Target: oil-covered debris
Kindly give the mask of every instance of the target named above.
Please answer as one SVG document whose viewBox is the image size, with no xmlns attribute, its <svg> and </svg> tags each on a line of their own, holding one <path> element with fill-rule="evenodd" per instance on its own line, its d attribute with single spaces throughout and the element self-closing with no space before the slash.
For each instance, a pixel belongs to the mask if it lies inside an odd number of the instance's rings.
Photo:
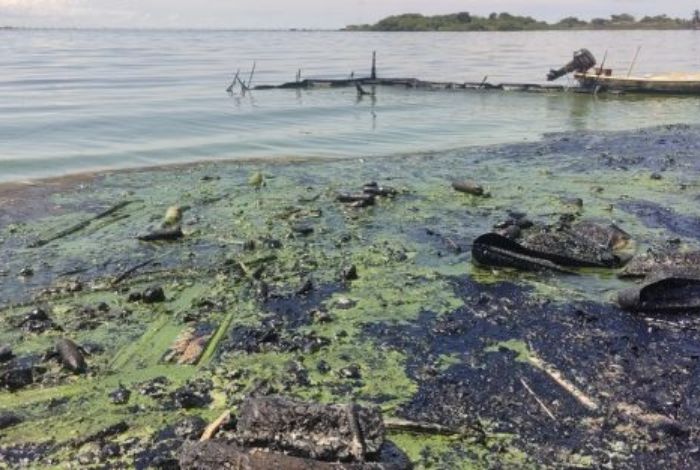
<svg viewBox="0 0 700 470">
<path fill-rule="evenodd" d="M 630 235 L 614 225 L 604 225 L 585 220 L 571 224 L 564 222 L 551 226 L 530 225 L 522 234 L 521 225 L 516 222 L 501 225 L 504 234 L 491 233 L 480 236 L 473 243 L 472 253 L 476 261 L 487 266 L 496 266 L 513 267 L 528 270 L 548 269 L 562 272 L 566 268 L 590 267 L 615 268 L 622 266 L 631 258 L 630 247 L 634 247 Z M 520 244 L 515 240 L 522 238 Z"/>
<path fill-rule="evenodd" d="M 362 186 L 362 192 L 354 193 L 339 193 L 336 197 L 337 200 L 342 203 L 347 204 L 351 207 L 359 208 L 374 205 L 377 197 L 383 198 L 390 197 L 394 197 L 397 193 L 396 189 L 389 187 L 381 186 L 376 182 L 373 181 Z"/>
<path fill-rule="evenodd" d="M 700 251 L 679 251 L 678 249 L 664 248 L 649 248 L 648 250 L 634 257 L 617 276 L 623 278 L 642 278 L 659 273 L 679 273 L 690 274 L 694 273 L 700 278 Z"/>
<path fill-rule="evenodd" d="M 484 266 L 505 267 L 511 267 L 526 270 L 550 270 L 564 273 L 568 273 L 565 267 L 557 264 L 546 258 L 546 254 L 528 249 L 507 237 L 494 233 L 487 233 L 474 240 L 472 246 L 472 254 L 473 260 Z"/>
<path fill-rule="evenodd" d="M 180 226 L 179 225 L 173 228 L 165 228 L 152 231 L 138 236 L 137 239 L 141 241 L 151 242 L 160 241 L 174 241 L 179 239 L 183 237 L 184 235 Z"/>
<path fill-rule="evenodd" d="M 354 403 L 343 405 L 322 405 L 275 396 L 263 398 L 247 398 L 239 408 L 236 431 L 229 442 L 223 440 L 186 445 L 180 456 L 180 465 L 184 468 L 218 468 L 238 464 L 240 468 L 257 469 L 279 468 L 292 469 L 394 469 L 399 470 L 411 468 L 410 461 L 398 448 L 386 440 L 382 417 L 378 408 L 362 406 Z"/>
<path fill-rule="evenodd" d="M 241 443 L 248 446 L 269 448 L 299 456 L 328 461 L 361 461 L 376 456 L 384 442 L 385 436 L 381 414 L 378 409 L 355 404 L 341 405 L 321 405 L 296 401 L 281 397 L 247 398 L 239 409 L 237 435 Z"/>
<path fill-rule="evenodd" d="M 618 303 L 623 309 L 642 312 L 680 313 L 685 312 L 697 312 L 700 308 L 700 277 L 683 277 L 679 275 L 670 275 L 672 276 L 658 278 L 647 282 L 640 286 L 626 289 L 620 292 L 618 296 Z"/>
</svg>

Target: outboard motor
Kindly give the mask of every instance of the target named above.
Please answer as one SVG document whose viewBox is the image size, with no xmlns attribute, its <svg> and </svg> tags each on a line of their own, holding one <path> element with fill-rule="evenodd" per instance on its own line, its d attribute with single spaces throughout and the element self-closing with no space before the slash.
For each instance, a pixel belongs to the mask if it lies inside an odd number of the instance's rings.
<svg viewBox="0 0 700 470">
<path fill-rule="evenodd" d="M 552 81 L 572 72 L 578 72 L 583 73 L 594 67 L 596 64 L 596 60 L 592 53 L 587 49 L 584 48 L 574 52 L 573 60 L 563 67 L 557 70 L 552 69 L 547 75 L 547 80 Z"/>
</svg>

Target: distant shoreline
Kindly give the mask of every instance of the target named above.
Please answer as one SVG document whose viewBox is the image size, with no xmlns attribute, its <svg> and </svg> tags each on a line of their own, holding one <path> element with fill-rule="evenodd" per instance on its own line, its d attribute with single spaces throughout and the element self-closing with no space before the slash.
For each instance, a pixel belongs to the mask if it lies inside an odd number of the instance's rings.
<svg viewBox="0 0 700 470">
<path fill-rule="evenodd" d="M 666 15 L 648 16 L 638 19 L 629 14 L 614 14 L 607 18 L 594 18 L 589 21 L 582 20 L 576 17 L 566 17 L 555 23 L 550 23 L 527 16 L 520 16 L 507 13 L 492 13 L 487 18 L 464 12 L 443 15 L 425 16 L 421 14 L 411 13 L 389 16 L 373 24 L 350 25 L 343 29 L 347 31 L 404 32 L 436 31 L 479 32 L 501 31 L 575 31 L 626 30 L 700 30 L 700 10 L 696 10 L 687 18 L 671 18 Z"/>
</svg>

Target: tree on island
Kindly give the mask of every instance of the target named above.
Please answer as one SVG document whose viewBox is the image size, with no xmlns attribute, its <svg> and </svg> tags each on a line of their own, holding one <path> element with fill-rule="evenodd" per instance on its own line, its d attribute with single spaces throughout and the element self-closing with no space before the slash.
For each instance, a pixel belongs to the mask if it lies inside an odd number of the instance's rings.
<svg viewBox="0 0 700 470">
<path fill-rule="evenodd" d="M 692 22 L 693 24 L 696 28 L 699 26 L 700 26 L 700 9 L 695 9 L 697 10 L 694 10 Z"/>
</svg>

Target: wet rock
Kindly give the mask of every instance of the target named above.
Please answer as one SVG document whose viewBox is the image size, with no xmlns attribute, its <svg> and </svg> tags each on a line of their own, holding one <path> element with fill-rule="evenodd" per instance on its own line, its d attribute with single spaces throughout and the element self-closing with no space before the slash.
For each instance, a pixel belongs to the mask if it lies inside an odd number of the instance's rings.
<svg viewBox="0 0 700 470">
<path fill-rule="evenodd" d="M 160 376 L 155 378 L 141 383 L 136 386 L 140 394 L 153 398 L 157 399 L 162 397 L 165 395 L 167 388 L 171 382 L 165 376 Z"/>
<path fill-rule="evenodd" d="M 370 194 L 362 193 L 341 193 L 336 196 L 336 198 L 340 203 L 348 204 L 352 207 L 359 208 L 371 206 L 375 204 L 375 196 Z"/>
<path fill-rule="evenodd" d="M 358 279 L 357 267 L 353 264 L 345 266 L 341 269 L 340 278 L 345 281 L 350 281 Z"/>
<path fill-rule="evenodd" d="M 276 347 L 280 341 L 280 334 L 274 326 L 251 327 L 247 326 L 238 326 L 233 328 L 230 334 L 230 338 L 227 344 L 227 348 L 231 350 L 236 350 L 243 351 L 249 354 L 262 352 Z"/>
<path fill-rule="evenodd" d="M 486 194 L 484 188 L 476 182 L 469 180 L 465 180 L 461 181 L 453 181 L 452 184 L 453 189 L 459 192 L 468 194 L 476 196 L 485 196 Z"/>
<path fill-rule="evenodd" d="M 202 418 L 198 416 L 189 416 L 175 423 L 173 427 L 173 431 L 175 436 L 182 439 L 193 440 L 198 440 L 204 431 L 208 423 Z"/>
<path fill-rule="evenodd" d="M 25 331 L 32 333 L 42 333 L 48 330 L 60 330 L 60 327 L 52 320 L 44 309 L 37 307 L 30 312 L 25 314 L 23 318 L 19 322 L 18 326 Z"/>
<path fill-rule="evenodd" d="M 166 300 L 164 292 L 162 287 L 158 286 L 154 286 L 146 289 L 142 294 L 141 300 L 145 303 L 149 304 L 163 302 Z"/>
<path fill-rule="evenodd" d="M 314 232 L 314 228 L 312 225 L 306 224 L 296 224 L 292 225 L 291 229 L 294 234 L 297 234 L 302 236 L 306 236 L 310 235 Z"/>
<path fill-rule="evenodd" d="M 80 374 L 86 372 L 87 368 L 87 364 L 83 355 L 76 344 L 71 340 L 67 338 L 59 338 L 55 344 L 55 348 L 64 367 L 75 373 Z"/>
<path fill-rule="evenodd" d="M 4 363 L 9 361 L 15 357 L 10 346 L 6 345 L 0 345 L 0 363 Z"/>
<path fill-rule="evenodd" d="M 128 403 L 131 395 L 131 391 L 120 384 L 118 388 L 115 389 L 109 393 L 109 398 L 111 402 L 116 405 L 123 405 Z"/>
<path fill-rule="evenodd" d="M 327 323 L 332 321 L 332 317 L 331 316 L 326 310 L 321 309 L 317 309 L 310 312 L 311 316 L 316 323 Z"/>
<path fill-rule="evenodd" d="M 309 293 L 314 289 L 314 285 L 311 279 L 306 279 L 302 284 L 296 291 L 296 295 L 305 295 Z"/>
<path fill-rule="evenodd" d="M 321 360 L 316 364 L 316 368 L 321 374 L 326 374 L 331 371 L 331 367 L 325 360 Z"/>
<path fill-rule="evenodd" d="M 34 381 L 34 371 L 32 366 L 19 366 L 5 370 L 0 373 L 0 387 L 4 388 L 10 391 L 15 391 L 25 387 L 33 383 Z"/>
<path fill-rule="evenodd" d="M 170 396 L 173 401 L 175 407 L 187 409 L 196 408 L 201 408 L 206 406 L 212 401 L 210 394 L 212 386 L 211 382 L 202 380 L 200 381 L 194 381 L 186 384 L 172 392 Z"/>
<path fill-rule="evenodd" d="M 369 195 L 381 197 L 392 197 L 396 196 L 397 192 L 394 188 L 384 186 L 380 186 L 377 182 L 371 182 L 364 185 L 362 189 L 362 192 Z"/>
<path fill-rule="evenodd" d="M 348 366 L 340 369 L 338 373 L 341 378 L 349 379 L 353 379 L 357 380 L 362 378 L 361 369 L 357 364 L 352 364 Z"/>
<path fill-rule="evenodd" d="M 0 412 L 0 430 L 2 430 L 19 424 L 23 421 L 20 416 L 12 412 Z"/>
<path fill-rule="evenodd" d="M 30 267 L 23 267 L 19 272 L 20 277 L 30 277 L 34 275 L 34 270 Z"/>
<path fill-rule="evenodd" d="M 122 456 L 122 450 L 120 445 L 112 442 L 108 442 L 101 446 L 99 455 L 102 460 L 113 459 Z"/>
<path fill-rule="evenodd" d="M 650 179 L 655 180 L 661 180 L 663 177 L 661 173 L 657 172 L 653 172 L 650 176 Z"/>
<path fill-rule="evenodd" d="M 299 361 L 288 361 L 285 365 L 285 371 L 286 375 L 285 382 L 288 388 L 294 385 L 299 386 L 309 386 L 311 382 L 310 383 L 308 371 Z"/>
<path fill-rule="evenodd" d="M 137 302 L 142 300 L 142 293 L 140 292 L 130 292 L 127 297 L 127 301 L 130 302 Z"/>
<path fill-rule="evenodd" d="M 354 307 L 357 303 L 357 302 L 353 300 L 346 297 L 340 297 L 335 300 L 334 305 L 336 308 L 341 309 L 349 309 Z"/>
</svg>

